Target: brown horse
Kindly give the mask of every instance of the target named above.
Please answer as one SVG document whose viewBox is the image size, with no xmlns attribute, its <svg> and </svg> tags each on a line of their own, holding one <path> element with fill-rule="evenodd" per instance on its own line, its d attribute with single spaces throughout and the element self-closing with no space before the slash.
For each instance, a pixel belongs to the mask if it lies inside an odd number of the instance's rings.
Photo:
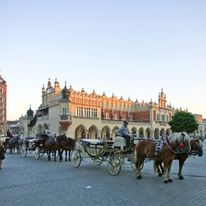
<svg viewBox="0 0 206 206">
<path fill-rule="evenodd" d="M 174 149 L 175 151 L 176 149 L 176 145 L 173 145 L 172 147 L 167 143 L 166 142 L 164 143 L 160 153 L 157 155 L 155 155 L 155 152 L 156 142 L 152 140 L 147 139 L 146 141 L 146 139 L 141 141 L 136 145 L 135 152 L 135 163 L 136 167 L 135 171 L 136 173 L 137 179 L 141 179 L 142 178 L 141 171 L 141 167 L 146 157 L 152 160 L 158 160 L 163 162 L 164 164 L 164 173 L 163 177 L 164 183 L 172 182 L 173 181 L 171 177 L 170 176 L 170 171 L 172 162 L 175 157 Z"/>
<path fill-rule="evenodd" d="M 157 144 L 155 141 L 151 140 L 144 140 L 137 144 L 136 147 L 136 173 L 138 180 L 142 177 L 140 171 L 141 173 L 141 166 L 144 161 L 146 157 L 155 161 L 159 161 L 163 163 L 164 167 L 163 177 L 164 181 L 164 183 L 172 182 L 172 178 L 170 177 L 170 173 L 172 162 L 175 158 L 177 153 L 180 153 L 187 152 L 191 151 L 190 137 L 184 132 L 180 132 L 178 133 L 174 133 L 167 137 L 163 144 L 162 148 L 159 152 L 159 154 L 155 154 L 156 152 L 156 148 Z"/>
<path fill-rule="evenodd" d="M 202 156 L 203 154 L 203 145 L 201 141 L 202 140 L 196 139 L 192 139 L 191 141 L 190 139 L 190 144 L 191 148 L 190 151 L 186 152 L 180 152 L 175 154 L 175 160 L 178 160 L 179 162 L 179 166 L 178 175 L 179 179 L 184 179 L 183 173 L 182 171 L 184 163 L 187 158 L 192 155 L 195 156 L 195 155 Z M 163 173 L 163 169 L 162 171 L 163 166 L 163 162 L 159 160 L 155 161 L 154 162 L 154 170 L 157 171 L 157 172 L 160 177 Z"/>
</svg>

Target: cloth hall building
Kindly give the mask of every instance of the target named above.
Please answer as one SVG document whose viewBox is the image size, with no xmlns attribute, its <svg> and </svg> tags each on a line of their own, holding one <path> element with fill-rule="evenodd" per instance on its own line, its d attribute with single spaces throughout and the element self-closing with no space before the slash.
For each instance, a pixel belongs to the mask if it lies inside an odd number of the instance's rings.
<svg viewBox="0 0 206 206">
<path fill-rule="evenodd" d="M 158 99 L 158 104 L 151 101 L 147 103 L 144 102 L 132 101 L 129 97 L 126 101 L 123 97 L 119 98 L 113 95 L 110 97 L 106 96 L 104 92 L 101 96 L 94 91 L 92 93 L 88 93 L 83 89 L 79 91 L 74 90 L 71 86 L 67 89 L 66 83 L 62 90 L 59 83 L 56 79 L 53 86 L 49 79 L 46 88 L 42 86 L 42 103 L 34 114 L 30 107 L 26 115 L 20 118 L 20 123 L 25 136 L 36 136 L 44 131 L 49 131 L 50 133 L 58 135 L 64 133 L 68 136 L 75 138 L 93 138 L 114 139 L 116 134 L 117 129 L 121 127 L 123 120 L 127 120 L 130 134 L 135 134 L 140 137 L 149 138 L 155 138 L 162 136 L 169 135 L 171 132 L 170 127 L 168 123 L 176 110 L 167 104 L 166 94 L 162 90 L 159 94 Z"/>
</svg>

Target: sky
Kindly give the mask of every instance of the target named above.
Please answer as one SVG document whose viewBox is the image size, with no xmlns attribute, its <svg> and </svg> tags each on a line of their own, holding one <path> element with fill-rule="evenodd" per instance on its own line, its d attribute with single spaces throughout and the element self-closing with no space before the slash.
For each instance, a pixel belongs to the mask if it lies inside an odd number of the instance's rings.
<svg viewBox="0 0 206 206">
<path fill-rule="evenodd" d="M 35 112 L 41 104 L 41 91 L 42 85 L 46 86 L 49 78 L 53 84 L 56 78 L 63 89 L 66 81 L 67 87 L 71 85 L 77 92 L 84 88 L 87 93 L 92 93 L 93 89 L 101 96 L 104 91 L 108 97 L 113 95 L 127 99 L 149 102 L 152 98 L 152 102 L 157 102 L 159 93 L 163 89 L 166 94 L 168 103 L 177 108 L 188 109 L 189 113 L 202 114 L 206 119 L 206 95 L 205 90 L 206 68 L 206 1 L 202 0 L 121 0 L 28 0 L 0 0 L 0 73 L 7 83 L 7 120 L 17 120 L 21 115 L 25 115 L 30 106 Z"/>
</svg>

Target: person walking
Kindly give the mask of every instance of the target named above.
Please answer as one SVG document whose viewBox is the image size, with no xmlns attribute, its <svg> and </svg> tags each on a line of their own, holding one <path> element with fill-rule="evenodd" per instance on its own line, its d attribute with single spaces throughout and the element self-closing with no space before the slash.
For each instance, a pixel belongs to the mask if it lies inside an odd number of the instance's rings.
<svg viewBox="0 0 206 206">
<path fill-rule="evenodd" d="M 4 152 L 5 154 L 4 147 L 1 140 L 0 141 L 0 169 L 2 169 L 2 165 L 3 161 L 5 159 L 5 155 Z"/>
</svg>

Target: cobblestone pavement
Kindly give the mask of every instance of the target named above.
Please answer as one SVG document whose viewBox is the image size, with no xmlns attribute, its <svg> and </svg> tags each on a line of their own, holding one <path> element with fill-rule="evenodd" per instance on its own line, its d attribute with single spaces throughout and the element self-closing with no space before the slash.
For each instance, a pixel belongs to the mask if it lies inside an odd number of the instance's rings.
<svg viewBox="0 0 206 206">
<path fill-rule="evenodd" d="M 48 162 L 46 156 L 38 160 L 34 160 L 34 155 L 31 154 L 25 158 L 20 155 L 14 155 L 6 154 L 6 158 L 3 165 L 3 169 L 0 172 L 0 205 L 3 206 L 62 206 L 66 205 L 79 206 L 128 206 L 168 206 L 172 205 L 179 206 L 206 206 L 206 151 L 204 147 L 204 153 L 203 157 L 190 158 L 186 160 L 184 171 L 184 180 L 177 179 L 177 170 L 178 162 L 174 161 L 172 167 L 172 172 L 174 179 L 173 183 L 164 184 L 162 177 L 158 177 L 153 174 L 152 167 L 152 162 L 148 162 L 144 167 L 142 173 L 143 177 L 141 180 L 137 180 L 128 162 L 123 165 L 122 170 L 119 175 L 113 176 L 109 174 L 106 167 L 106 163 L 100 166 L 96 166 L 88 159 L 82 162 L 79 168 L 73 168 L 70 162 Z"/>
</svg>

